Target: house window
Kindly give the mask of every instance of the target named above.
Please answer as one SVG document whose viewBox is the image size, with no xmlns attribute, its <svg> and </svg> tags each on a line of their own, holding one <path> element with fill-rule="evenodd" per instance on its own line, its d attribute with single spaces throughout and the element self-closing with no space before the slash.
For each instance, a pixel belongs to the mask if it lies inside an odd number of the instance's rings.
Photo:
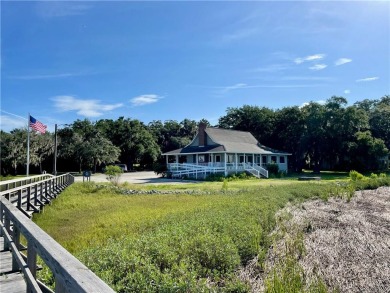
<svg viewBox="0 0 390 293">
<path fill-rule="evenodd" d="M 285 162 L 285 158 L 286 157 L 282 156 L 278 159 L 281 161 L 278 161 L 282 164 L 286 163 Z"/>
<path fill-rule="evenodd" d="M 240 163 L 243 163 L 245 161 L 245 157 L 242 155 L 240 155 L 239 160 Z"/>
<path fill-rule="evenodd" d="M 273 163 L 277 163 L 277 157 L 275 156 L 271 156 L 271 162 Z"/>
<path fill-rule="evenodd" d="M 215 158 L 216 163 L 217 162 L 221 162 L 221 156 L 220 155 L 216 155 Z"/>
<path fill-rule="evenodd" d="M 263 164 L 267 164 L 267 156 L 262 156 L 262 162 Z"/>
<path fill-rule="evenodd" d="M 205 156 L 203 155 L 199 155 L 198 158 L 198 162 L 200 163 L 204 163 L 205 161 Z"/>
</svg>

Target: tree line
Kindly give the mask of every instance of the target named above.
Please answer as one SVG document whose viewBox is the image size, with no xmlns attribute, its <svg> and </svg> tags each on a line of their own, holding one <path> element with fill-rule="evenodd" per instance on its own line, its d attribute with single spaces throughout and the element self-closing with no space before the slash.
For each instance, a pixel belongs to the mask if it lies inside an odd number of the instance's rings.
<svg viewBox="0 0 390 293">
<path fill-rule="evenodd" d="M 317 172 L 322 169 L 341 170 L 355 169 L 361 171 L 383 169 L 388 168 L 388 158 L 390 146 L 390 95 L 374 100 L 366 99 L 349 106 L 346 98 L 333 96 L 323 104 L 311 102 L 303 106 L 286 107 L 276 110 L 265 107 L 246 105 L 241 107 L 227 108 L 225 115 L 219 118 L 217 127 L 251 132 L 260 143 L 269 147 L 292 154 L 289 159 L 289 169 L 298 172 L 305 168 L 310 168 Z M 58 130 L 58 153 L 57 170 L 61 172 L 89 169 L 98 172 L 106 165 L 117 162 L 126 163 L 129 169 L 151 169 L 156 162 L 164 163 L 161 157 L 161 153 L 183 147 L 191 142 L 196 133 L 199 122 L 203 122 L 210 126 L 209 122 L 205 119 L 198 121 L 186 119 L 180 122 L 173 120 L 162 121 L 156 120 L 146 124 L 136 119 L 121 117 L 116 120 L 102 119 L 95 122 L 88 120 L 78 120 Z M 8 133 L 1 130 L 0 142 L 1 152 L 1 175 L 22 173 L 25 169 L 26 159 L 27 133 L 26 129 L 15 129 Z M 31 132 L 30 137 L 30 165 L 36 173 L 53 170 L 54 134 L 48 132 L 42 135 Z"/>
</svg>

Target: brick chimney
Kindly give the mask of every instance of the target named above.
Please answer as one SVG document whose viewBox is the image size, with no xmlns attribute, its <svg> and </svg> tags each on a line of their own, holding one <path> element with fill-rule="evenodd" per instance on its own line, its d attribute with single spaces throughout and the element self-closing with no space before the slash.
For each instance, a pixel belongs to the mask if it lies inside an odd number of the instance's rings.
<svg viewBox="0 0 390 293">
<path fill-rule="evenodd" d="M 207 126 L 205 123 L 202 122 L 200 123 L 199 124 L 198 132 L 199 146 L 205 146 L 206 144 L 206 137 L 205 130 Z"/>
</svg>

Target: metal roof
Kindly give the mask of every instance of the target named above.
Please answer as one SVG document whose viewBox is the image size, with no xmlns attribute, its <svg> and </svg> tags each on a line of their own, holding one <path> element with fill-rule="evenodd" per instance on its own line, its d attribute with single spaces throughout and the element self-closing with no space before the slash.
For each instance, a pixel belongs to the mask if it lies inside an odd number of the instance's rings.
<svg viewBox="0 0 390 293">
<path fill-rule="evenodd" d="M 194 146 L 192 145 L 195 140 L 189 145 L 183 148 L 164 153 L 162 155 L 179 155 L 184 154 L 207 153 L 236 153 L 259 154 L 269 155 L 274 154 L 290 155 L 289 153 L 278 151 L 267 147 L 260 144 L 250 132 L 241 131 L 217 128 L 206 128 L 205 131 L 207 135 L 214 143 L 213 145 L 199 146 Z"/>
</svg>

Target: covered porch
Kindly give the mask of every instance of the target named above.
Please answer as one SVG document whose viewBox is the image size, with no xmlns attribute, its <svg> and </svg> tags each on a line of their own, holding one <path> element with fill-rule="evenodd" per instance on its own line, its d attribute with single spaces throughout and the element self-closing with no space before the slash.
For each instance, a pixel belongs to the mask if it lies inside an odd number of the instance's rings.
<svg viewBox="0 0 390 293">
<path fill-rule="evenodd" d="M 274 163 L 278 165 L 280 170 L 287 173 L 287 161 L 286 154 L 255 154 L 239 153 L 217 152 L 215 153 L 208 153 L 166 154 L 165 153 L 168 172 L 170 172 L 173 177 L 184 177 L 182 176 L 196 177 L 201 176 L 200 178 L 205 177 L 210 174 L 220 173 L 226 175 L 234 173 L 238 173 L 247 171 L 259 178 L 263 177 L 268 178 L 267 164 Z"/>
</svg>

